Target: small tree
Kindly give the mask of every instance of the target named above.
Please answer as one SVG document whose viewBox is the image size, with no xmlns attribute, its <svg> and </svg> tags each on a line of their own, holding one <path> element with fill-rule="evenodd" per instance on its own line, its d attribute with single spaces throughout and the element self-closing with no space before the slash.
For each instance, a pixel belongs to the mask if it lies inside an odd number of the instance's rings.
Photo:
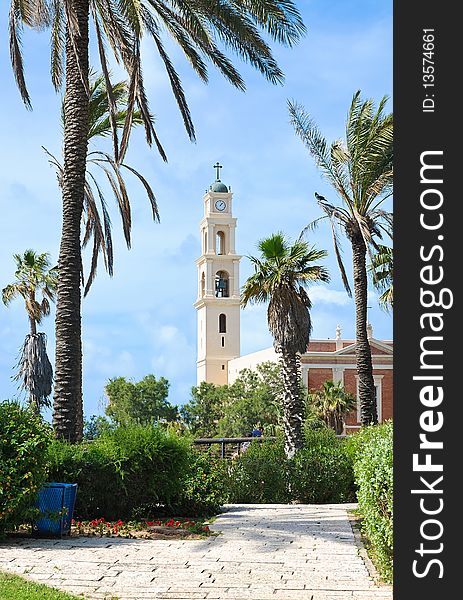
<svg viewBox="0 0 463 600">
<path fill-rule="evenodd" d="M 356 407 L 356 399 L 352 394 L 346 391 L 341 382 L 334 383 L 332 380 L 327 380 L 320 389 L 311 391 L 308 395 L 307 401 L 309 411 L 313 411 L 319 418 L 323 419 L 327 426 L 334 430 L 337 435 L 342 434 L 344 427 L 344 417 Z"/>
<path fill-rule="evenodd" d="M 277 363 L 267 362 L 256 366 L 255 370 L 243 369 L 233 384 L 228 386 L 226 402 L 223 411 L 224 413 L 218 424 L 218 431 L 221 436 L 230 437 L 248 435 L 258 425 L 262 426 L 265 432 L 273 434 L 282 426 L 282 408 L 281 401 L 283 393 L 283 383 L 280 369 Z"/>
<path fill-rule="evenodd" d="M 45 253 L 39 254 L 30 249 L 25 251 L 23 255 L 15 254 L 14 259 L 16 263 L 15 282 L 8 285 L 2 290 L 2 300 L 7 307 L 11 301 L 19 296 L 23 298 L 30 325 L 30 332 L 26 337 L 20 352 L 20 356 L 17 367 L 18 371 L 14 379 L 20 382 L 20 387 L 29 393 L 29 402 L 34 411 L 39 415 L 41 408 L 50 406 L 49 397 L 52 391 L 53 375 L 53 370 L 46 351 L 46 333 L 37 332 L 37 325 L 41 323 L 42 319 L 50 313 L 50 301 L 54 301 L 57 286 L 58 276 L 56 268 L 51 268 L 49 254 Z"/>
<path fill-rule="evenodd" d="M 126 425 L 130 423 L 145 425 L 155 422 L 161 418 L 171 422 L 178 418 L 177 408 L 171 405 L 167 400 L 169 385 L 168 380 L 162 377 L 157 381 L 155 376 L 151 374 L 136 382 L 127 381 L 125 377 L 112 378 L 105 387 L 105 391 L 108 398 L 108 404 L 105 412 L 114 422 L 120 425 Z"/>
<path fill-rule="evenodd" d="M 191 400 L 186 404 L 180 408 L 180 413 L 183 420 L 194 435 L 207 437 L 217 435 L 218 422 L 223 416 L 224 404 L 227 396 L 228 386 L 217 386 L 213 383 L 209 383 L 202 381 L 199 386 L 194 386 L 191 391 Z"/>
<path fill-rule="evenodd" d="M 281 399 L 283 392 L 283 384 L 279 367 L 276 363 L 266 362 L 258 365 L 255 370 L 243 369 L 236 380 L 232 384 L 219 386 L 209 383 L 203 382 L 198 386 L 192 388 L 192 396 L 190 402 L 183 406 L 180 410 L 183 420 L 193 434 L 199 436 L 212 437 L 216 436 L 231 437 L 247 436 L 258 423 L 267 430 L 274 430 L 281 425 L 282 416 Z"/>
</svg>

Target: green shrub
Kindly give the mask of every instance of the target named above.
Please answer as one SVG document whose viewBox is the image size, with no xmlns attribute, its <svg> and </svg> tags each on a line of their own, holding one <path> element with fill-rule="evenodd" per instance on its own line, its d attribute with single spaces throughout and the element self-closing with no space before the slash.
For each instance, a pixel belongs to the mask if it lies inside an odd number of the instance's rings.
<svg viewBox="0 0 463 600">
<path fill-rule="evenodd" d="M 288 466 L 284 451 L 283 441 L 264 441 L 260 443 L 256 441 L 251 442 L 250 446 L 232 463 L 229 482 L 230 503 L 284 503 L 289 501 L 288 480 Z"/>
<path fill-rule="evenodd" d="M 288 461 L 285 455 L 282 441 L 271 441 L 255 442 L 232 463 L 229 480 L 230 501 L 241 503 L 284 503 L 292 500 L 307 503 L 340 502 L 352 501 L 355 497 L 351 456 L 347 451 L 344 441 L 337 438 L 333 431 L 327 428 L 312 430 L 305 427 L 304 438 L 304 448 L 298 451 L 293 459 Z"/>
<path fill-rule="evenodd" d="M 359 508 L 362 518 L 362 528 L 369 541 L 374 560 L 384 578 L 388 581 L 392 580 L 393 557 L 393 426 L 391 421 L 384 424 L 366 428 L 356 435 L 351 445 L 355 458 L 354 467 L 355 481 L 358 487 L 357 495 Z"/>
<path fill-rule="evenodd" d="M 337 438 L 333 430 L 332 429 L 305 430 L 304 448 L 298 451 L 291 462 L 290 475 L 292 498 L 304 503 L 344 502 L 354 500 L 354 482 L 351 456 L 347 453 L 344 441 Z"/>
<path fill-rule="evenodd" d="M 201 452 L 192 447 L 189 456 L 189 467 L 183 480 L 183 487 L 177 502 L 172 508 L 173 513 L 179 516 L 197 516 L 212 515 L 219 512 L 221 506 L 228 501 L 228 462 L 212 454 L 211 451 Z"/>
<path fill-rule="evenodd" d="M 33 414 L 30 409 L 23 408 L 17 402 L 1 402 L 0 407 L 0 531 L 11 528 L 21 524 L 30 519 L 33 514 L 33 508 L 37 492 L 47 480 L 47 462 L 46 449 L 51 441 L 51 431 L 48 425 L 43 422 L 40 416 Z"/>
<path fill-rule="evenodd" d="M 50 468 L 50 476 L 53 480 L 78 484 L 78 489 L 75 513 L 80 519 L 90 519 L 104 517 L 109 520 L 132 518 L 135 510 L 145 507 L 163 507 L 174 503 L 181 491 L 184 474 L 188 467 L 189 447 L 189 440 L 175 435 L 156 426 L 147 426 L 132 425 L 103 432 L 95 441 L 73 445 L 58 441 L 54 442 L 49 452 Z"/>
</svg>

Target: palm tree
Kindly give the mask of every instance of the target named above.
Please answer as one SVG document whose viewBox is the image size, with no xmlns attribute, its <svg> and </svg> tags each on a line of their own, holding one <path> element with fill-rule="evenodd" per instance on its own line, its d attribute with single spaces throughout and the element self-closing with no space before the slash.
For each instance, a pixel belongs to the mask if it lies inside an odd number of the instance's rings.
<svg viewBox="0 0 463 600">
<path fill-rule="evenodd" d="M 324 176 L 331 184 L 342 201 L 342 206 L 334 205 L 315 192 L 316 201 L 324 214 L 307 227 L 312 227 L 326 217 L 330 222 L 336 256 L 345 289 L 351 296 L 351 290 L 342 259 L 338 235 L 338 226 L 343 230 L 352 247 L 354 292 L 356 313 L 356 357 L 362 426 L 377 423 L 377 416 L 371 354 L 367 333 L 367 283 L 366 255 L 378 247 L 374 237 L 381 238 L 383 232 L 392 237 L 392 215 L 380 206 L 392 193 L 393 167 L 393 114 L 384 114 L 387 97 L 382 98 L 376 110 L 372 100 L 361 101 L 359 90 L 354 96 L 348 113 L 346 127 L 346 141 L 337 140 L 328 145 L 314 122 L 300 105 L 289 102 L 290 117 L 296 133 L 302 140 Z"/>
<path fill-rule="evenodd" d="M 300 240 L 291 245 L 280 232 L 258 242 L 261 257 L 249 257 L 255 268 L 254 274 L 247 279 L 242 290 L 242 304 L 268 302 L 267 316 L 269 329 L 274 339 L 274 348 L 278 355 L 283 379 L 283 423 L 285 435 L 285 451 L 288 458 L 292 457 L 297 449 L 301 448 L 303 443 L 302 426 L 302 400 L 300 378 L 300 355 L 306 351 L 312 328 L 310 314 L 311 302 L 304 288 L 310 282 L 330 280 L 325 267 L 312 264 L 328 255 L 325 250 L 317 250 Z"/>
<path fill-rule="evenodd" d="M 15 77 L 23 100 L 30 108 L 30 100 L 25 81 L 21 48 L 21 29 L 24 24 L 37 28 L 49 27 L 51 31 L 51 72 L 54 86 L 59 89 L 64 81 L 64 164 L 62 188 L 63 221 L 59 260 L 59 276 L 56 324 L 55 430 L 58 436 L 74 442 L 83 435 L 77 420 L 82 401 L 81 298 L 80 280 L 81 268 L 81 218 L 84 205 L 86 164 L 88 141 L 89 90 L 89 24 L 93 22 L 96 44 L 107 89 L 115 162 L 119 165 L 125 156 L 130 135 L 133 110 L 136 106 L 141 114 L 148 144 L 155 144 L 163 159 L 167 159 L 156 134 L 143 83 L 141 53 L 142 35 L 150 36 L 163 64 L 190 139 L 195 140 L 195 131 L 180 79 L 163 43 L 163 31 L 167 33 L 180 47 L 196 73 L 206 83 L 208 78 L 206 60 L 210 61 L 236 88 L 245 90 L 244 81 L 231 61 L 219 46 L 236 54 L 257 69 L 272 83 L 282 83 L 283 75 L 261 33 L 286 46 L 293 46 L 306 30 L 293 0 L 236 0 L 228 2 L 217 0 L 127 0 L 121 2 L 101 2 L 97 0 L 10 0 L 10 51 Z M 129 92 L 127 116 L 119 145 L 114 102 L 111 92 L 106 51 L 108 46 L 118 63 L 124 67 L 129 77 Z"/>
<path fill-rule="evenodd" d="M 30 325 L 30 332 L 26 337 L 20 353 L 18 365 L 18 372 L 13 379 L 21 381 L 21 387 L 29 392 L 29 403 L 38 415 L 42 407 L 51 406 L 48 398 L 51 394 L 53 378 L 53 371 L 46 350 L 46 334 L 37 331 L 37 325 L 41 323 L 42 319 L 50 313 L 50 301 L 54 301 L 57 284 L 57 268 L 50 268 L 50 262 L 48 253 L 38 254 L 30 249 L 25 251 L 23 255 L 15 254 L 14 259 L 16 263 L 15 282 L 8 285 L 2 290 L 2 301 L 7 306 L 17 297 L 23 298 Z"/>
<path fill-rule="evenodd" d="M 92 244 L 92 256 L 86 284 L 82 267 L 82 279 L 84 286 L 84 296 L 86 296 L 95 278 L 100 253 L 102 253 L 105 267 L 111 277 L 113 273 L 113 250 L 111 221 L 103 189 L 98 182 L 96 175 L 92 171 L 92 166 L 101 170 L 108 180 L 118 206 L 127 247 L 131 247 L 131 206 L 122 170 L 124 168 L 136 176 L 144 187 L 151 205 L 154 221 L 160 222 L 156 199 L 148 182 L 137 170 L 123 162 L 117 164 L 114 157 L 106 152 L 93 150 L 87 154 L 87 169 L 84 192 L 84 206 L 83 211 L 85 232 L 82 242 L 82 250 L 88 243 Z M 99 138 L 104 138 L 111 135 L 110 113 L 105 77 L 91 73 L 88 133 L 89 143 Z M 127 116 L 128 86 L 126 82 L 122 81 L 111 85 L 115 108 L 116 124 L 117 128 L 123 128 Z M 61 188 L 65 170 L 59 160 L 44 148 L 49 157 L 49 161 L 56 169 Z M 84 421 L 82 402 L 78 404 L 76 422 L 78 439 L 83 431 Z M 140 111 L 134 110 L 131 121 L 132 127 L 142 124 Z M 64 103 L 62 109 L 62 124 L 64 130 Z M 53 417 L 57 415 L 55 410 Z"/>
<path fill-rule="evenodd" d="M 390 247 L 378 244 L 377 252 L 372 257 L 369 269 L 372 274 L 373 283 L 377 290 L 381 293 L 379 299 L 380 305 L 387 311 L 393 308 L 393 249 Z"/>
<path fill-rule="evenodd" d="M 338 434 L 342 434 L 344 427 L 344 417 L 356 407 L 356 401 L 355 396 L 345 390 L 341 382 L 334 383 L 332 380 L 326 380 L 320 389 L 311 391 L 308 395 L 307 399 L 309 409 L 312 409 L 324 422 Z"/>
</svg>

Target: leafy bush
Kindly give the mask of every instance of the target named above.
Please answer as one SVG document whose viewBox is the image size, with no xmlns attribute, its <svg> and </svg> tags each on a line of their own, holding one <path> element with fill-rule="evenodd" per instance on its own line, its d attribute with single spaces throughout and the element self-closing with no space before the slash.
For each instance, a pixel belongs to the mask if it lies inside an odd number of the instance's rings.
<svg viewBox="0 0 463 600">
<path fill-rule="evenodd" d="M 51 431 L 48 425 L 43 422 L 40 416 L 33 414 L 30 409 L 23 408 L 16 402 L 1 402 L 0 407 L 0 531 L 14 527 L 28 520 L 34 514 L 32 508 L 35 502 L 36 493 L 47 480 L 47 462 L 46 449 L 51 442 Z"/>
<path fill-rule="evenodd" d="M 204 452 L 191 448 L 189 456 L 189 467 L 184 478 L 182 491 L 177 502 L 172 508 L 173 514 L 191 516 L 211 515 L 217 513 L 222 505 L 228 501 L 227 481 L 228 477 L 228 462 L 214 455 L 210 451 Z"/>
<path fill-rule="evenodd" d="M 358 487 L 357 495 L 359 508 L 362 518 L 362 528 L 370 543 L 374 560 L 385 579 L 391 582 L 393 563 L 393 426 L 391 421 L 384 424 L 366 428 L 356 435 L 350 444 L 354 457 L 354 469 L 355 481 Z"/>
<path fill-rule="evenodd" d="M 343 440 L 338 439 L 332 430 L 327 428 L 312 430 L 306 427 L 304 435 L 304 448 L 298 451 L 292 460 L 286 460 L 282 441 L 273 442 L 269 441 L 255 442 L 232 463 L 229 481 L 230 501 L 242 503 L 281 503 L 293 500 L 307 503 L 346 502 L 354 499 L 354 490 L 352 460 L 347 451 Z"/>
<path fill-rule="evenodd" d="M 305 503 L 346 502 L 354 499 L 354 486 L 351 456 L 347 452 L 343 441 L 337 438 L 333 430 L 329 429 L 312 430 L 306 429 L 304 433 L 305 441 L 305 447 L 297 452 L 291 463 L 290 473 L 291 489 L 293 498 Z"/>
<path fill-rule="evenodd" d="M 250 446 L 232 463 L 229 482 L 230 502 L 239 503 L 283 503 L 289 501 L 288 480 L 288 464 L 285 456 L 283 442 L 279 441 L 264 441 L 260 443 L 256 441 L 251 442 Z"/>
<path fill-rule="evenodd" d="M 184 474 L 188 467 L 189 443 L 188 438 L 181 438 L 155 426 L 130 425 L 112 430 L 104 431 L 97 439 L 91 442 L 72 445 L 58 441 L 54 442 L 49 452 L 50 468 L 50 476 L 53 480 L 79 484 L 75 513 L 81 519 L 101 517 L 111 520 L 131 518 L 134 512 L 142 507 L 162 507 L 174 503 L 181 491 Z"/>
</svg>

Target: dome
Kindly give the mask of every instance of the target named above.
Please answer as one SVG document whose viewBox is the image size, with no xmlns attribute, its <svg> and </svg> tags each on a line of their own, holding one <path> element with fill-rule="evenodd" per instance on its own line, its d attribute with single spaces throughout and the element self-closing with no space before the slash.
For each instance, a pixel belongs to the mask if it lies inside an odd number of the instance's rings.
<svg viewBox="0 0 463 600">
<path fill-rule="evenodd" d="M 218 193 L 228 193 L 228 189 L 226 185 L 219 180 L 216 180 L 210 187 L 210 191 Z"/>
</svg>

